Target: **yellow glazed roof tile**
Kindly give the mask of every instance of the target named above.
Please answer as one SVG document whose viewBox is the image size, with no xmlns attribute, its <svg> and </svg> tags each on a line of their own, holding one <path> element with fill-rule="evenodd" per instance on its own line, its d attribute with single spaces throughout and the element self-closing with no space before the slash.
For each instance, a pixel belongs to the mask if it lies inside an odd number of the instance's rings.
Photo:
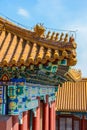
<svg viewBox="0 0 87 130">
<path fill-rule="evenodd" d="M 69 71 L 64 75 L 68 78 L 73 80 L 71 81 L 80 81 L 82 76 L 80 75 L 82 75 L 80 70 L 73 69 L 69 69 Z"/>
<path fill-rule="evenodd" d="M 5 55 L 5 60 L 9 63 L 14 53 L 14 51 L 16 47 L 17 43 L 17 37 L 16 34 L 13 38 L 12 42 L 10 46 L 6 56 Z"/>
<path fill-rule="evenodd" d="M 59 61 L 65 59 L 67 59 L 67 66 L 71 66 L 75 65 L 77 61 L 76 58 L 76 45 L 75 41 L 73 37 L 69 37 L 68 34 L 61 34 L 53 32 L 52 33 L 48 32 L 48 34 L 46 34 L 44 33 L 45 29 L 44 27 L 40 25 L 36 25 L 33 31 L 30 31 L 26 29 L 20 27 L 0 17 L 0 55 L 0 65 L 1 67 L 8 66 L 16 65 L 17 66 L 24 64 L 24 65 L 37 64 L 41 63 L 43 64 L 49 61 L 54 62 L 57 60 Z"/>
<path fill-rule="evenodd" d="M 23 52 L 21 56 L 20 61 L 22 60 L 26 61 L 29 53 L 30 51 L 31 45 L 30 47 L 29 42 L 28 40 L 24 48 Z"/>
<path fill-rule="evenodd" d="M 62 87 L 60 87 L 58 88 L 58 92 L 56 94 L 56 109 L 57 111 L 66 112 L 87 112 L 87 79 L 85 80 L 82 79 L 81 81 L 77 82 L 65 82 Z"/>
</svg>

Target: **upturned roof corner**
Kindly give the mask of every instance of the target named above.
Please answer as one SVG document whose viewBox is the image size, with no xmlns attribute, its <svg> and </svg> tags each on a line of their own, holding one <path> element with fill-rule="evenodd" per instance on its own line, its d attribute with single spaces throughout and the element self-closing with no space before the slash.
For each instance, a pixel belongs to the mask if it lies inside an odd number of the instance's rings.
<svg viewBox="0 0 87 130">
<path fill-rule="evenodd" d="M 31 64 L 35 65 L 40 63 L 44 64 L 48 62 L 48 61 L 54 63 L 52 62 L 59 61 L 66 59 L 67 61 L 67 66 L 72 66 L 76 64 L 77 62 L 76 53 L 76 49 L 77 45 L 74 38 L 66 33 L 66 34 L 61 33 L 57 33 L 48 31 L 46 35 L 45 31 L 46 29 L 41 25 L 37 25 L 35 26 L 33 31 L 28 30 L 24 28 L 20 27 L 13 23 L 7 20 L 0 17 L 0 66 L 2 67 L 7 66 L 11 66 L 15 65 L 16 66 L 21 66 L 22 64 L 26 66 L 28 66 Z"/>
</svg>

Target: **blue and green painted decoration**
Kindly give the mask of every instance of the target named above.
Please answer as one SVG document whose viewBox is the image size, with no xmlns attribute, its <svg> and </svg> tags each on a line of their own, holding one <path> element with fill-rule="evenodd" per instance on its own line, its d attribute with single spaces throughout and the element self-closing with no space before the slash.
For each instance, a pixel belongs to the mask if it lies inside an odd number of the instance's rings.
<svg viewBox="0 0 87 130">
<path fill-rule="evenodd" d="M 67 60 L 63 60 L 65 61 L 61 61 L 56 64 L 53 64 L 49 62 L 48 65 L 43 65 L 41 64 L 38 66 L 31 65 L 30 67 L 22 66 L 20 68 L 18 67 L 12 66 L 14 67 L 8 67 L 0 68 L 0 114 L 5 115 L 5 114 L 14 115 L 18 115 L 23 112 L 28 110 L 37 108 L 38 106 L 38 102 L 37 97 L 40 97 L 41 100 L 44 100 L 46 95 L 49 95 L 49 97 L 48 101 L 50 102 L 54 100 L 55 100 L 55 90 L 56 92 L 58 88 L 58 84 L 65 81 L 66 80 L 64 76 L 63 78 L 65 72 L 70 68 L 68 67 L 67 66 Z"/>
</svg>

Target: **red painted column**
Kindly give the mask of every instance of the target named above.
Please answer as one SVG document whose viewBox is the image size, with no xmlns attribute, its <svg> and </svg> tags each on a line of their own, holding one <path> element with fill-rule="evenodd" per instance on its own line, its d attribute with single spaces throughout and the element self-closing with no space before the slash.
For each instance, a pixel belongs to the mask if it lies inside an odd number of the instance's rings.
<svg viewBox="0 0 87 130">
<path fill-rule="evenodd" d="M 30 121 L 30 111 L 27 111 L 23 112 L 22 120 L 22 124 L 19 124 L 19 130 L 26 130 L 24 129 L 29 130 L 30 130 L 30 123 L 29 125 Z"/>
<path fill-rule="evenodd" d="M 0 130 L 13 130 L 12 127 L 12 116 L 4 115 L 0 115 Z"/>
<path fill-rule="evenodd" d="M 85 130 L 85 117 L 83 115 L 82 120 L 82 130 Z"/>
<path fill-rule="evenodd" d="M 23 130 L 23 124 L 19 124 L 19 130 Z"/>
<path fill-rule="evenodd" d="M 54 127 L 53 125 L 54 128 L 52 129 L 56 130 L 56 117 L 55 104 L 55 100 L 53 103 L 53 114 L 54 112 L 53 116 L 54 120 L 53 118 L 53 123 Z"/>
<path fill-rule="evenodd" d="M 19 124 L 18 115 L 14 115 L 13 117 L 12 115 L 12 130 L 19 130 Z"/>
<path fill-rule="evenodd" d="M 53 101 L 50 105 L 49 115 L 50 113 L 49 118 L 49 130 L 54 130 L 54 119 L 53 114 L 54 116 L 53 109 Z"/>
<path fill-rule="evenodd" d="M 46 103 L 44 103 L 44 107 L 43 116 L 43 130 L 49 130 L 49 107 L 48 98 L 48 94 L 46 97 Z"/>
<path fill-rule="evenodd" d="M 23 130 L 28 130 L 29 126 L 28 128 L 28 111 L 24 111 L 26 112 L 23 112 Z"/>
<path fill-rule="evenodd" d="M 36 117 L 34 114 L 33 121 L 33 127 L 32 125 L 33 130 L 40 130 L 40 98 L 38 98 L 38 100 L 39 104 L 37 109 L 36 110 Z"/>
<path fill-rule="evenodd" d="M 40 130 L 43 130 L 43 108 L 44 104 L 42 100 L 40 103 Z"/>
<path fill-rule="evenodd" d="M 28 111 L 28 130 L 30 130 L 30 111 Z"/>
</svg>

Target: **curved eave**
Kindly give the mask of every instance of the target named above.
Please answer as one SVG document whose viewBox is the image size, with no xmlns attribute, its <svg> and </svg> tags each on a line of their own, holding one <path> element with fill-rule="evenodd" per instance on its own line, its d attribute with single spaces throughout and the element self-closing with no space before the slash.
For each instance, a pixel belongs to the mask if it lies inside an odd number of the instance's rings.
<svg viewBox="0 0 87 130">
<path fill-rule="evenodd" d="M 65 73 L 65 77 L 70 81 L 75 81 L 73 82 L 80 81 L 81 81 L 82 77 L 81 71 L 80 70 L 70 69 L 69 70 L 69 71 Z"/>
<path fill-rule="evenodd" d="M 71 114 L 76 113 L 87 113 L 87 110 L 85 109 L 82 110 L 78 109 L 74 110 L 76 109 L 61 109 L 63 110 L 59 109 L 56 108 L 57 113 L 58 112 L 61 112 L 61 114 L 66 114 L 71 113 L 69 114 L 73 113 Z"/>
<path fill-rule="evenodd" d="M 18 34 L 16 35 L 32 42 L 36 42 L 39 46 L 40 45 L 44 44 L 45 47 L 49 47 L 53 49 L 59 49 L 63 50 L 63 48 L 68 50 L 72 49 L 76 49 L 77 46 L 75 42 L 72 41 L 74 40 L 68 41 L 65 43 L 64 41 L 58 40 L 58 41 L 45 38 L 46 37 L 38 37 L 34 31 L 30 31 L 28 30 L 15 25 L 16 24 L 13 24 L 10 22 L 4 19 L 0 18 L 0 25 L 2 25 L 3 29 L 5 29 L 7 31 L 12 33 L 13 34 Z"/>
<path fill-rule="evenodd" d="M 63 40 L 60 35 L 60 40 L 52 39 L 52 35 L 51 38 L 47 38 L 45 35 L 44 37 L 40 36 L 37 35 L 37 32 L 33 31 L 30 31 L 26 29 L 19 27 L 16 25 L 2 18 L 0 18 L 0 65 L 1 67 L 8 66 L 19 66 L 23 65 L 28 66 L 31 64 L 35 65 L 40 64 L 38 63 L 44 64 L 48 62 L 55 62 L 56 60 L 61 61 L 59 60 L 67 59 L 67 66 L 71 66 L 75 65 L 77 61 L 76 58 L 76 47 L 77 45 L 72 37 L 68 41 L 65 35 L 65 37 Z"/>
</svg>

